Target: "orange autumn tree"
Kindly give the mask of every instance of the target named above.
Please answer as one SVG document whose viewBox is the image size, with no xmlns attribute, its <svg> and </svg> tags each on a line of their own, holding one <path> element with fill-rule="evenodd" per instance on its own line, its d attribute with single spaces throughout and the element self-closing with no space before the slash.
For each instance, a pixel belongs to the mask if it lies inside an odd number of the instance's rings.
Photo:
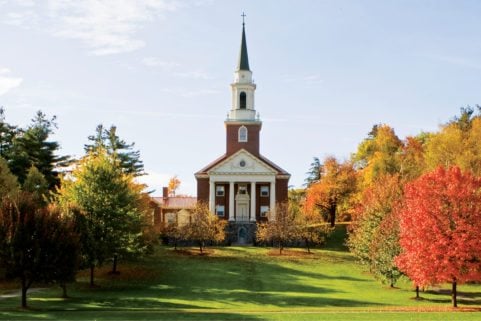
<svg viewBox="0 0 481 321">
<path fill-rule="evenodd" d="M 447 282 L 452 282 L 452 306 L 457 307 L 457 284 L 473 281 L 481 281 L 481 178 L 475 177 L 468 172 L 463 172 L 457 167 L 446 168 L 439 167 L 434 171 L 429 173 L 406 185 L 404 203 L 399 209 L 400 227 L 400 244 L 403 252 L 396 258 L 396 263 L 401 270 L 409 276 L 416 286 L 422 286 Z"/>
<path fill-rule="evenodd" d="M 306 192 L 306 199 L 305 206 L 306 212 L 312 212 L 316 209 L 325 217 L 332 227 L 335 225 L 336 215 L 340 207 L 345 204 L 349 197 L 356 190 L 356 172 L 350 162 L 339 163 L 333 156 L 328 156 L 324 161 L 320 169 L 320 180 L 310 185 Z"/>
</svg>

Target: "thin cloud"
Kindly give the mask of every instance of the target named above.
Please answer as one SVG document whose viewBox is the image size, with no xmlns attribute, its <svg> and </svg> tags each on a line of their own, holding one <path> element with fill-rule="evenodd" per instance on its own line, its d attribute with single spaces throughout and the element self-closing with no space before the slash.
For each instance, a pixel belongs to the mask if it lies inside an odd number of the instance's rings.
<svg viewBox="0 0 481 321">
<path fill-rule="evenodd" d="M 22 83 L 23 79 L 19 77 L 14 77 L 10 76 L 10 71 L 8 68 L 0 67 L 0 96 L 5 94 L 11 90 L 17 87 Z"/>
<path fill-rule="evenodd" d="M 141 62 L 144 66 L 151 67 L 166 69 L 171 69 L 180 66 L 180 64 L 175 62 L 167 61 L 165 61 L 157 57 L 144 57 Z"/>
</svg>

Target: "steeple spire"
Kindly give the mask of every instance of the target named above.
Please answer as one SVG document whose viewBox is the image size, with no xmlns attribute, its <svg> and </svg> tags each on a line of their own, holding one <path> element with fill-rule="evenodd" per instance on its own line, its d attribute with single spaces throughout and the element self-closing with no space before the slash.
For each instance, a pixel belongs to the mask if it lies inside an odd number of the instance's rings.
<svg viewBox="0 0 481 321">
<path fill-rule="evenodd" d="M 238 67 L 237 70 L 245 70 L 250 71 L 249 66 L 247 48 L 245 32 L 245 23 L 244 19 L 246 15 L 244 13 L 241 15 L 243 20 L 242 27 L 242 38 L 240 51 Z"/>
</svg>

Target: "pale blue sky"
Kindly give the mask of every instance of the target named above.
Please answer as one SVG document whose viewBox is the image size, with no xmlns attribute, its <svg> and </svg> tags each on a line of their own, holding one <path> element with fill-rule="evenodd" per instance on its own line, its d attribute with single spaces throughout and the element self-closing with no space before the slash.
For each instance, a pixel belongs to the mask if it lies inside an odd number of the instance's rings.
<svg viewBox="0 0 481 321">
<path fill-rule="evenodd" d="M 97 124 L 117 125 L 120 136 L 129 142 L 135 142 L 150 176 L 143 178 L 158 194 L 171 176 L 177 174 L 182 181 L 180 193 L 196 195 L 194 172 L 224 153 L 225 147 L 224 119 L 230 107 L 230 89 L 240 44 L 242 11 L 246 12 L 246 29 L 250 66 L 257 84 L 256 107 L 263 121 L 260 152 L 291 173 L 291 185 L 301 186 L 313 156 L 335 155 L 347 159 L 375 123 L 388 123 L 400 137 L 434 130 L 458 113 L 460 106 L 481 104 L 481 1 L 421 1 L 333 1 L 298 0 L 294 1 L 158 0 L 20 1 L 0 0 L 0 104 L 6 107 L 7 121 L 23 126 L 28 123 L 36 110 L 41 109 L 49 115 L 57 115 L 59 128 L 54 138 L 61 143 L 63 153 L 81 157 L 88 136 L 93 133 Z"/>
</svg>

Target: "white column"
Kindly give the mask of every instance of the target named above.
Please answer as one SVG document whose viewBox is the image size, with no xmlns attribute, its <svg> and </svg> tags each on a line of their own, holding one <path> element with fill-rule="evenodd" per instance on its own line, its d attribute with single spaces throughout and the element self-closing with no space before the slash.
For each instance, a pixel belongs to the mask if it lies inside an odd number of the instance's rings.
<svg viewBox="0 0 481 321">
<path fill-rule="evenodd" d="M 256 220 L 256 184 L 255 182 L 251 182 L 251 192 L 250 199 L 251 203 L 250 214 L 250 220 L 251 222 L 255 222 Z"/>
<path fill-rule="evenodd" d="M 275 189 L 276 185 L 274 180 L 273 182 L 270 183 L 270 188 L 269 192 L 270 198 L 270 208 L 269 208 L 271 215 L 271 219 L 274 220 L 275 220 L 276 216 L 275 215 L 276 197 Z"/>
<path fill-rule="evenodd" d="M 211 180 L 210 179 L 209 185 L 210 189 L 209 190 L 209 209 L 211 213 L 214 213 L 215 211 L 215 182 Z"/>
<path fill-rule="evenodd" d="M 228 220 L 230 221 L 234 221 L 234 217 L 235 199 L 234 183 L 232 180 L 229 185 L 229 209 Z"/>
</svg>

